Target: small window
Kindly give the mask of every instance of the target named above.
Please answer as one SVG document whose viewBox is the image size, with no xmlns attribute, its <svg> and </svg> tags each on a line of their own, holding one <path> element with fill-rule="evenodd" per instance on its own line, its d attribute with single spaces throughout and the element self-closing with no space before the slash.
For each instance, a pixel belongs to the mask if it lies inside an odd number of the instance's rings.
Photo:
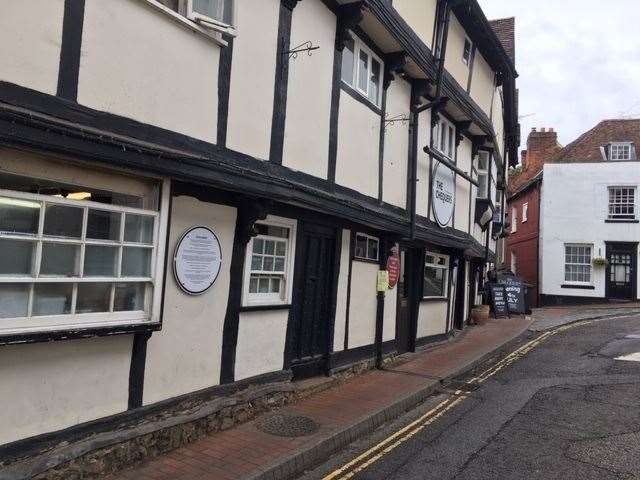
<svg viewBox="0 0 640 480">
<path fill-rule="evenodd" d="M 478 165 L 477 169 L 478 185 L 479 183 L 477 197 L 484 199 L 489 198 L 489 175 L 490 153 L 486 151 L 478 151 Z"/>
<path fill-rule="evenodd" d="M 512 207 L 511 216 L 511 233 L 515 233 L 517 230 L 517 209 L 516 207 Z"/>
<path fill-rule="evenodd" d="M 434 142 L 434 148 L 451 160 L 455 160 L 455 128 L 451 122 L 441 117 L 433 130 Z"/>
<path fill-rule="evenodd" d="M 463 63 L 468 66 L 471 62 L 472 52 L 472 42 L 467 38 L 465 38 L 465 40 L 462 59 Z"/>
<path fill-rule="evenodd" d="M 522 223 L 523 223 L 527 222 L 528 218 L 528 203 L 524 203 L 522 209 Z"/>
<path fill-rule="evenodd" d="M 368 260 L 377 262 L 379 259 L 379 239 L 375 237 L 361 233 L 357 233 L 355 243 L 354 257 L 358 259 Z"/>
<path fill-rule="evenodd" d="M 609 187 L 609 195 L 608 218 L 612 220 L 633 220 L 636 218 L 635 211 L 635 201 L 636 187 Z"/>
<path fill-rule="evenodd" d="M 517 275 L 517 257 L 515 253 L 516 252 L 511 251 L 511 257 L 510 268 L 511 272 L 515 275 Z"/>
<path fill-rule="evenodd" d="M 341 78 L 343 82 L 353 88 L 360 94 L 378 107 L 381 105 L 382 89 L 382 81 L 383 63 L 363 42 L 356 37 L 353 39 L 349 40 L 345 46 L 342 53 L 342 57 Z"/>
<path fill-rule="evenodd" d="M 234 27 L 234 0 L 181 0 L 181 13 L 189 19 L 206 27 Z"/>
<path fill-rule="evenodd" d="M 423 298 L 443 298 L 447 296 L 449 272 L 449 256 L 439 254 L 430 252 L 426 252 L 424 269 Z"/>
<path fill-rule="evenodd" d="M 285 304 L 290 302 L 291 291 L 292 269 L 295 241 L 295 221 L 273 217 L 268 217 L 266 221 L 255 225 L 258 235 L 251 240 L 247 246 L 244 287 L 244 306 Z"/>
<path fill-rule="evenodd" d="M 614 161 L 632 160 L 632 144 L 629 142 L 618 142 L 616 143 L 611 143 L 609 147 L 609 160 Z"/>
<path fill-rule="evenodd" d="M 587 284 L 591 282 L 592 254 L 592 249 L 591 245 L 572 244 L 565 244 L 565 282 Z"/>
</svg>

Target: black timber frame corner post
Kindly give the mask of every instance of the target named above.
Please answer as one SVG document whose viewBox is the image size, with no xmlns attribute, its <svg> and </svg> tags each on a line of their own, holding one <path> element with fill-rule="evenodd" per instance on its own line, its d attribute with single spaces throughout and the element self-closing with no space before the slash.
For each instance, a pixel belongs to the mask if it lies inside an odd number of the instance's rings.
<svg viewBox="0 0 640 480">
<path fill-rule="evenodd" d="M 239 317 L 242 299 L 243 271 L 247 245 L 250 239 L 256 236 L 255 222 L 266 218 L 271 202 L 267 201 L 250 200 L 241 202 L 238 209 L 230 269 L 230 278 L 227 308 L 224 321 L 221 360 L 220 384 L 231 383 L 235 381 L 235 363 L 239 324 Z"/>
<path fill-rule="evenodd" d="M 290 49 L 292 14 L 294 9 L 300 0 L 281 0 L 280 7 L 277 40 L 273 106 L 271 130 L 271 137 L 269 159 L 270 161 L 278 164 L 282 164 L 284 141 L 288 86 L 289 66 L 289 57 L 288 53 Z"/>
<path fill-rule="evenodd" d="M 384 318 L 385 291 L 377 291 L 376 296 L 377 303 L 376 308 L 375 349 L 375 366 L 378 370 L 382 368 L 383 360 L 383 340 Z M 387 261 L 392 244 L 387 236 L 381 236 L 380 241 L 380 251 L 379 266 L 381 271 L 387 271 Z"/>
<path fill-rule="evenodd" d="M 335 184 L 337 155 L 338 139 L 339 104 L 340 104 L 341 82 L 342 53 L 347 43 L 353 39 L 349 31 L 359 24 L 364 17 L 364 2 L 357 2 L 338 7 L 336 12 L 337 20 L 334 51 L 334 58 L 332 78 L 332 88 L 330 112 L 328 165 L 327 180 Z"/>
</svg>

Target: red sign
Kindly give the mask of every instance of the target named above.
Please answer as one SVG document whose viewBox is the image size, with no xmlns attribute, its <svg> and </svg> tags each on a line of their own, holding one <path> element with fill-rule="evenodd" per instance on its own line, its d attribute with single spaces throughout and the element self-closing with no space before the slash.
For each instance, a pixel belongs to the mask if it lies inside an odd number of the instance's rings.
<svg viewBox="0 0 640 480">
<path fill-rule="evenodd" d="M 387 269 L 389 276 L 389 289 L 393 289 L 396 285 L 398 281 L 400 272 L 400 264 L 398 255 L 394 254 L 389 256 L 387 260 Z"/>
</svg>

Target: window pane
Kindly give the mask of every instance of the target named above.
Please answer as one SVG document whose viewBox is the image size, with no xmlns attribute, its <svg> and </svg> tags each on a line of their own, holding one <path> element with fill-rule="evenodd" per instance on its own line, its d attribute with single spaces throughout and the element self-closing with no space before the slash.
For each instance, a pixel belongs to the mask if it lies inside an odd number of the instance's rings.
<svg viewBox="0 0 640 480">
<path fill-rule="evenodd" d="M 265 257 L 264 260 L 264 268 L 263 266 L 264 271 L 273 271 L 274 267 L 274 258 L 272 257 Z"/>
<path fill-rule="evenodd" d="M 272 278 L 271 281 L 271 293 L 278 293 L 280 292 L 280 288 L 281 282 L 279 278 Z"/>
<path fill-rule="evenodd" d="M 71 310 L 71 302 L 73 285 L 68 283 L 57 284 L 36 284 L 34 287 L 34 294 L 33 307 L 32 311 L 34 316 L 69 314 Z"/>
<path fill-rule="evenodd" d="M 132 247 L 123 247 L 122 272 L 122 277 L 149 277 L 151 269 L 151 249 Z"/>
<path fill-rule="evenodd" d="M 76 245 L 59 244 L 51 243 L 43 243 L 42 248 L 42 257 L 40 270 L 40 274 L 46 276 L 76 276 L 79 274 L 78 267 L 78 256 L 80 247 Z"/>
<path fill-rule="evenodd" d="M 274 269 L 274 271 L 280 272 L 284 272 L 285 259 L 283 258 L 275 258 Z"/>
<path fill-rule="evenodd" d="M 11 233 L 37 234 L 39 222 L 40 203 L 31 201 L 0 197 L 0 231 Z"/>
<path fill-rule="evenodd" d="M 261 293 L 269 293 L 270 284 L 270 280 L 269 277 L 260 277 L 258 280 L 258 292 Z"/>
<path fill-rule="evenodd" d="M 153 243 L 153 235 L 154 217 L 130 214 L 126 214 L 124 238 L 124 242 L 131 242 L 149 244 Z"/>
<path fill-rule="evenodd" d="M 262 270 L 262 261 L 263 257 L 259 255 L 254 255 L 252 256 L 251 269 L 254 270 Z"/>
<path fill-rule="evenodd" d="M 120 238 L 120 231 L 121 213 L 96 210 L 89 210 L 87 227 L 86 238 L 90 239 L 109 240 L 118 241 Z"/>
<path fill-rule="evenodd" d="M 446 274 L 447 270 L 442 268 L 438 268 L 426 266 L 424 270 L 424 279 L 423 296 L 427 297 L 430 296 L 445 296 L 445 281 L 447 276 Z"/>
<path fill-rule="evenodd" d="M 275 251 L 275 242 L 272 240 L 265 240 L 264 243 L 264 253 L 268 255 L 274 255 Z"/>
<path fill-rule="evenodd" d="M 251 293 L 257 293 L 258 291 L 258 278 L 256 277 L 252 277 L 250 278 L 249 291 Z"/>
<path fill-rule="evenodd" d="M 345 48 L 343 49 L 342 56 L 341 77 L 344 82 L 353 87 L 353 78 L 354 56 L 354 42 L 352 38 L 346 42 Z"/>
<path fill-rule="evenodd" d="M 59 205 L 47 205 L 45 213 L 44 231 L 44 235 L 56 236 L 63 237 L 80 238 L 82 233 L 83 210 L 79 208 Z"/>
<path fill-rule="evenodd" d="M 375 239 L 369 239 L 368 242 L 368 258 L 373 260 L 377 260 L 378 258 L 378 241 Z"/>
<path fill-rule="evenodd" d="M 104 312 L 108 312 L 110 303 L 111 287 L 111 283 L 86 283 L 82 284 L 78 284 L 78 288 L 76 306 L 76 313 Z"/>
<path fill-rule="evenodd" d="M 276 245 L 276 255 L 283 256 L 287 255 L 286 254 L 286 242 L 277 242 Z"/>
<path fill-rule="evenodd" d="M 368 67 L 368 55 L 364 52 L 360 50 L 359 52 L 358 73 L 358 87 L 366 93 L 368 91 L 367 89 L 369 80 Z"/>
<path fill-rule="evenodd" d="M 193 10 L 197 13 L 201 14 L 220 21 L 224 21 L 223 10 L 224 0 L 193 0 Z"/>
<path fill-rule="evenodd" d="M 357 257 L 362 258 L 366 258 L 367 242 L 367 238 L 362 236 L 356 236 L 356 242 L 354 255 Z"/>
<path fill-rule="evenodd" d="M 478 197 L 481 198 L 487 198 L 488 192 L 487 193 L 488 187 L 488 183 L 487 181 L 488 179 L 486 174 L 479 174 L 478 177 Z"/>
<path fill-rule="evenodd" d="M 0 284 L 0 318 L 6 318 L 23 317 L 27 315 L 28 311 L 28 304 L 29 290 L 30 286 L 27 284 Z"/>
<path fill-rule="evenodd" d="M 0 275 L 32 275 L 32 262 L 34 247 L 34 242 L 9 240 L 5 239 L 0 239 Z"/>
<path fill-rule="evenodd" d="M 99 246 L 87 245 L 85 250 L 84 267 L 84 277 L 106 276 L 111 277 L 116 276 L 116 272 L 118 247 Z"/>
<path fill-rule="evenodd" d="M 253 241 L 253 253 L 257 253 L 260 254 L 264 252 L 264 240 L 263 240 L 259 238 L 255 238 Z"/>
<path fill-rule="evenodd" d="M 115 285 L 114 311 L 141 311 L 145 310 L 144 301 L 145 296 L 146 284 L 142 283 L 121 283 Z"/>
<path fill-rule="evenodd" d="M 478 168 L 482 170 L 487 170 L 488 166 L 488 154 L 485 152 L 479 152 L 478 163 Z"/>
<path fill-rule="evenodd" d="M 371 67 L 370 85 L 369 92 L 369 98 L 373 103 L 377 105 L 379 103 L 379 99 L 381 79 L 381 66 L 379 62 L 372 58 Z"/>
</svg>

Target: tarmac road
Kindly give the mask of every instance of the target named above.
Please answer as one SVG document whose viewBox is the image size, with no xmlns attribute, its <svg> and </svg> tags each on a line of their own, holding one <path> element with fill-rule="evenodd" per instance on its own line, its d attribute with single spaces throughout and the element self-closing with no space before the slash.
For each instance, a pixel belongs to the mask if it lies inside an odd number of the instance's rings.
<svg viewBox="0 0 640 480">
<path fill-rule="evenodd" d="M 640 315 L 574 324 L 545 333 L 536 333 L 513 354 L 493 361 L 454 381 L 441 393 L 395 422 L 386 426 L 301 478 L 305 480 L 383 480 L 437 479 L 442 480 L 553 479 L 578 480 L 640 479 Z"/>
</svg>

